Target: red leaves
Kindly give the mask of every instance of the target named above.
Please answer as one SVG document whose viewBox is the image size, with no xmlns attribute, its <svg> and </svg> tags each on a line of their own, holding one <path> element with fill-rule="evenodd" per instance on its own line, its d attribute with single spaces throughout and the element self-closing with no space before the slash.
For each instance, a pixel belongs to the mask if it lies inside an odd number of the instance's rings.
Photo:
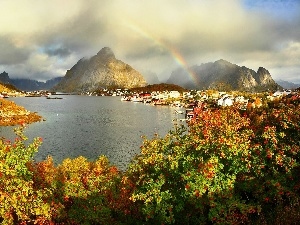
<svg viewBox="0 0 300 225">
<path fill-rule="evenodd" d="M 199 190 L 195 190 L 194 193 L 195 197 L 198 197 L 196 198 L 200 197 L 200 195 Z"/>
<path fill-rule="evenodd" d="M 118 174 L 119 170 L 118 171 L 117 167 L 113 166 L 111 168 L 110 166 L 110 170 L 109 168 L 111 174 L 115 175 Z"/>
<path fill-rule="evenodd" d="M 70 199 L 69 196 L 64 196 L 63 198 L 64 202 L 69 202 Z"/>
<path fill-rule="evenodd" d="M 268 148 L 266 151 L 266 155 L 268 159 L 271 159 L 272 157 L 272 153 Z"/>
</svg>

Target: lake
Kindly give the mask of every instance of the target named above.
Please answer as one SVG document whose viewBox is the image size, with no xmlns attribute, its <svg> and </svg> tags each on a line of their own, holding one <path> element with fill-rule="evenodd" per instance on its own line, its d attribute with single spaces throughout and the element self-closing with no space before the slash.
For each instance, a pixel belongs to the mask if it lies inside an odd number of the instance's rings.
<svg viewBox="0 0 300 225">
<path fill-rule="evenodd" d="M 46 120 L 28 125 L 25 131 L 25 135 L 31 140 L 35 137 L 43 137 L 43 143 L 35 157 L 36 162 L 43 160 L 50 154 L 56 163 L 61 163 L 63 159 L 83 156 L 91 160 L 95 160 L 101 155 L 106 155 L 109 159 L 111 163 L 124 170 L 132 158 L 139 153 L 142 140 L 141 136 L 145 135 L 149 139 L 153 137 L 155 133 L 163 136 L 174 127 L 174 120 L 184 117 L 184 115 L 175 114 L 176 108 L 165 106 L 154 106 L 141 103 L 128 102 L 120 101 L 121 97 L 106 97 L 70 95 L 65 95 L 60 99 L 47 99 L 43 97 L 24 97 L 10 98 L 10 100 L 32 112 L 37 112 Z M 13 127 L 0 127 L 0 136 L 5 137 L 10 139 L 14 138 Z"/>
</svg>

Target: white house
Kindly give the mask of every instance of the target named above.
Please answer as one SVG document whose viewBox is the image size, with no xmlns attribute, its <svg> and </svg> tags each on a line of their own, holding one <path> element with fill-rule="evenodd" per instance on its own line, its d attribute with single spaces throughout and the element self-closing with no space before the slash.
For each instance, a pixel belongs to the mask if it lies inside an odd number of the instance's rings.
<svg viewBox="0 0 300 225">
<path fill-rule="evenodd" d="M 168 99 L 169 95 L 165 92 L 161 93 L 158 94 L 158 99 L 164 100 Z"/>
<path fill-rule="evenodd" d="M 226 96 L 219 99 L 218 100 L 217 104 L 220 106 L 232 106 L 233 104 L 233 100 L 227 96 L 225 95 Z"/>
<path fill-rule="evenodd" d="M 248 103 L 248 99 L 245 99 L 244 96 L 238 96 L 235 98 L 235 102 L 245 104 L 243 103 Z"/>
<path fill-rule="evenodd" d="M 219 98 L 221 99 L 218 99 L 217 104 L 218 106 L 222 106 L 223 104 L 223 98 Z"/>
<path fill-rule="evenodd" d="M 289 90 L 287 91 L 282 91 L 284 92 L 278 91 L 276 91 L 273 95 L 273 97 L 278 97 L 287 95 L 291 93 L 291 91 Z"/>
<path fill-rule="evenodd" d="M 227 97 L 226 96 L 223 100 L 223 106 L 232 106 L 233 104 L 233 100 L 231 98 Z"/>
<path fill-rule="evenodd" d="M 193 94 L 192 96 L 191 92 L 183 92 L 183 96 L 185 99 L 192 98 L 193 98 Z"/>
<path fill-rule="evenodd" d="M 169 96 L 171 98 L 179 98 L 180 97 L 180 93 L 177 91 L 170 91 Z"/>
</svg>

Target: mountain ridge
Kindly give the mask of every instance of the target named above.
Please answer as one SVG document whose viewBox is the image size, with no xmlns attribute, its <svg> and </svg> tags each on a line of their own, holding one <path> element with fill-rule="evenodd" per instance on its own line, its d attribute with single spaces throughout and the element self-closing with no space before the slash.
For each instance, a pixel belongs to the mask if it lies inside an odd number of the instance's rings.
<svg viewBox="0 0 300 225">
<path fill-rule="evenodd" d="M 5 71 L 0 74 L 0 82 L 6 85 L 12 85 L 16 88 L 23 91 L 31 91 L 44 90 L 48 90 L 50 89 L 59 82 L 62 78 L 63 77 L 57 77 L 50 79 L 45 82 L 42 82 L 35 80 L 23 78 L 10 78 L 7 72 L 6 73 Z"/>
<path fill-rule="evenodd" d="M 275 81 L 277 82 L 275 83 L 277 83 L 285 89 L 296 89 L 300 87 L 300 84 L 295 83 L 287 81 L 280 79 Z"/>
<path fill-rule="evenodd" d="M 190 76 L 187 72 L 180 68 L 172 72 L 170 77 L 166 83 L 173 83 L 189 89 L 206 89 L 210 88 L 215 89 L 222 89 L 245 91 L 255 91 L 272 90 L 276 90 L 281 87 L 273 80 L 268 70 L 263 67 L 259 67 L 257 71 L 255 71 L 244 66 L 239 66 L 235 64 L 229 62 L 223 59 L 221 59 L 214 62 L 203 63 L 199 66 L 195 65 L 188 69 L 193 72 L 194 80 L 192 80 Z"/>
</svg>

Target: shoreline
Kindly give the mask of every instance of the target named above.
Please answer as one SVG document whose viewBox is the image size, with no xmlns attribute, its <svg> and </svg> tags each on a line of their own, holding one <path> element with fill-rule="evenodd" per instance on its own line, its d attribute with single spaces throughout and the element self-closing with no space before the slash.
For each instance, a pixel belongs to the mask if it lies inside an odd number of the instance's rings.
<svg viewBox="0 0 300 225">
<path fill-rule="evenodd" d="M 35 112 L 31 112 L 27 110 L 23 107 L 18 105 L 12 101 L 7 100 L 3 99 L 0 99 L 0 126 L 13 126 L 17 125 L 30 124 L 35 122 L 39 122 L 43 120 L 43 118 Z"/>
</svg>

